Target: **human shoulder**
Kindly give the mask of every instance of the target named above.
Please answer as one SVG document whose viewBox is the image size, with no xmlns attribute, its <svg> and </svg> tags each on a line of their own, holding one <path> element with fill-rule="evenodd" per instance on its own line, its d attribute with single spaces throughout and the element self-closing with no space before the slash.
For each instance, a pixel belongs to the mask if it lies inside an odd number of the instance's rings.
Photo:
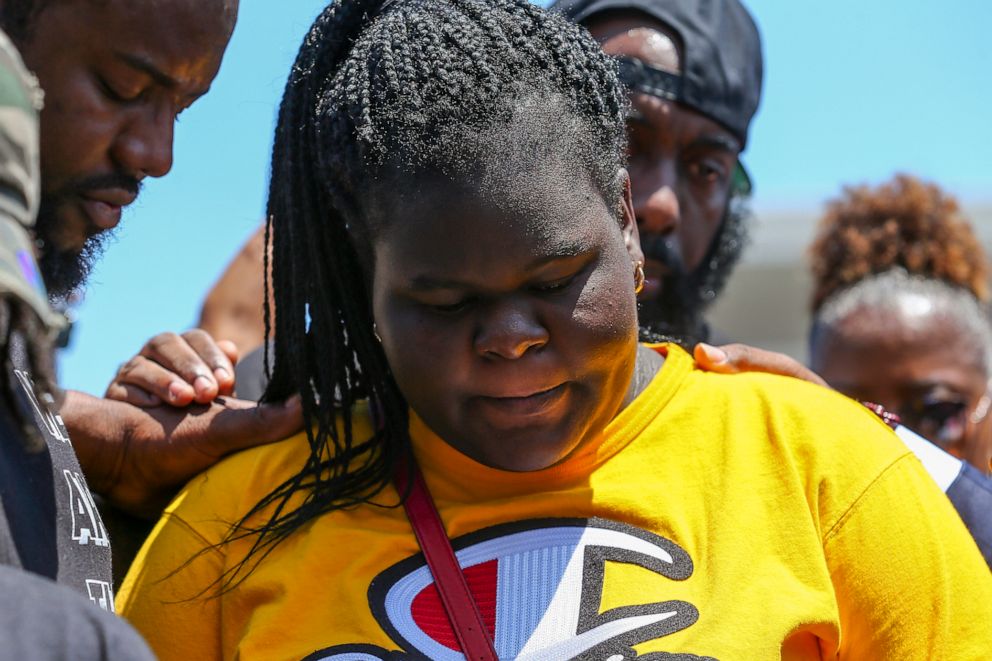
<svg viewBox="0 0 992 661">
<path fill-rule="evenodd" d="M 200 531 L 201 526 L 227 532 L 231 524 L 239 520 L 269 493 L 302 470 L 311 455 L 310 440 L 306 432 L 301 432 L 284 440 L 256 447 L 236 453 L 224 459 L 189 482 L 164 511 L 166 517 L 177 518 Z M 353 408 L 351 418 L 353 438 L 356 445 L 370 436 L 371 427 L 367 406 L 363 403 Z M 212 541 L 215 534 L 203 534 Z"/>
<path fill-rule="evenodd" d="M 665 412 L 657 421 L 664 422 L 678 417 L 683 428 L 688 421 L 695 421 L 697 427 L 708 429 L 715 423 L 722 423 L 737 431 L 736 442 L 746 442 L 739 432 L 747 431 L 746 437 L 753 442 L 770 442 L 788 445 L 796 452 L 814 455 L 844 455 L 856 450 L 864 460 L 866 454 L 876 457 L 880 465 L 886 465 L 909 452 L 893 431 L 875 414 L 859 403 L 833 390 L 794 378 L 759 372 L 721 374 L 700 369 L 683 349 L 674 345 L 659 345 L 667 360 L 649 390 L 655 396 L 650 405 Z"/>
<path fill-rule="evenodd" d="M 722 443 L 733 443 L 751 463 L 750 469 L 775 477 L 784 490 L 794 485 L 803 491 L 823 535 L 871 488 L 871 485 L 896 464 L 902 462 L 918 463 L 908 448 L 880 418 L 859 403 L 829 389 L 792 378 L 760 373 L 721 375 L 694 370 L 685 381 L 681 398 L 684 415 L 695 419 L 716 418 L 722 430 Z"/>
<path fill-rule="evenodd" d="M 310 440 L 305 432 L 283 440 L 240 452 L 221 461 L 189 482 L 169 505 L 132 565 L 118 595 L 118 609 L 133 621 L 140 621 L 151 613 L 158 617 L 158 607 L 151 601 L 187 600 L 214 586 L 248 552 L 256 537 L 235 535 L 236 527 L 263 499 L 300 472 L 311 458 Z M 367 408 L 359 406 L 352 413 L 352 428 L 356 445 L 369 433 Z M 272 510 L 263 508 L 260 521 L 250 516 L 243 531 L 263 521 Z M 295 507 L 301 501 L 290 500 L 288 507 Z M 187 608 L 180 610 L 183 618 L 188 616 Z"/>
<path fill-rule="evenodd" d="M 756 372 L 729 375 L 717 374 L 694 369 L 687 380 L 687 387 L 705 390 L 710 398 L 753 407 L 754 413 L 766 420 L 772 429 L 785 434 L 788 441 L 797 445 L 814 444 L 831 441 L 833 450 L 842 451 L 856 449 L 843 446 L 847 442 L 859 443 L 870 438 L 871 444 L 857 447 L 863 452 L 873 453 L 878 452 L 885 457 L 892 458 L 906 454 L 908 450 L 893 431 L 880 417 L 860 403 L 830 389 L 795 378 Z"/>
<path fill-rule="evenodd" d="M 237 501 L 263 484 L 271 484 L 286 478 L 299 467 L 309 453 L 306 433 L 301 432 L 281 441 L 241 451 L 225 458 L 190 481 L 167 510 L 183 509 L 188 511 L 188 501 L 196 499 L 209 499 L 213 501 L 225 493 Z"/>
</svg>

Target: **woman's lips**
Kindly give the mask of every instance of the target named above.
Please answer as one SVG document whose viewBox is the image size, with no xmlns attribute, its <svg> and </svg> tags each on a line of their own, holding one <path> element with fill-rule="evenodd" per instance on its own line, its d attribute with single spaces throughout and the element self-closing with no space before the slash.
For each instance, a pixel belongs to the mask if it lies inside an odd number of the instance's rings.
<svg viewBox="0 0 992 661">
<path fill-rule="evenodd" d="M 487 396 L 479 396 L 474 399 L 487 411 L 504 418 L 508 423 L 516 419 L 537 417 L 553 412 L 565 400 L 567 392 L 567 382 L 549 389 L 538 391 L 526 396 L 497 397 Z"/>
</svg>

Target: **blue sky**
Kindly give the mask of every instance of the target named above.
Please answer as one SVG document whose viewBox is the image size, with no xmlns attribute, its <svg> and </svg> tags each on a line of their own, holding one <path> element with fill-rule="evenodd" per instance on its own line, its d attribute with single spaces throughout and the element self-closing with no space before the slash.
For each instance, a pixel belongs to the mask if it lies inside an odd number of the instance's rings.
<svg viewBox="0 0 992 661">
<path fill-rule="evenodd" d="M 847 182 L 880 181 L 899 169 L 933 178 L 968 202 L 992 202 L 992 62 L 988 55 L 987 29 L 992 23 L 992 3 L 957 0 L 941 3 L 912 0 L 836 0 L 826 3 L 753 0 L 748 3 L 764 38 L 766 73 L 764 97 L 744 159 L 756 184 L 756 211 L 784 208 L 815 208 Z M 125 214 L 122 231 L 93 275 L 87 296 L 80 308 L 72 346 L 60 357 L 61 381 L 67 387 L 101 394 L 119 364 L 134 354 L 148 338 L 164 330 L 182 331 L 195 323 L 204 294 L 263 216 L 269 156 L 276 109 L 289 67 L 304 33 L 325 2 L 310 0 L 242 2 L 240 20 L 222 68 L 210 94 L 183 115 L 176 131 L 175 168 L 165 179 L 148 182 L 139 202 Z"/>
</svg>

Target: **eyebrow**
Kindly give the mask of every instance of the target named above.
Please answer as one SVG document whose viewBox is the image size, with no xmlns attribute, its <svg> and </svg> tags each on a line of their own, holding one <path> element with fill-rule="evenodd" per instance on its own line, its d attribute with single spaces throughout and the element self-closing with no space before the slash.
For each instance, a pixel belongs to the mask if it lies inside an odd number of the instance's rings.
<svg viewBox="0 0 992 661">
<path fill-rule="evenodd" d="M 114 55 L 128 66 L 147 75 L 159 85 L 170 90 L 175 90 L 182 87 L 182 82 L 169 75 L 156 66 L 152 61 L 142 56 L 136 54 L 117 51 Z M 210 87 L 187 94 L 187 98 L 195 99 L 206 94 Z"/>
<path fill-rule="evenodd" d="M 702 147 L 716 149 L 737 155 L 741 150 L 741 146 L 735 139 L 728 136 L 717 134 L 707 134 L 698 137 L 692 141 L 691 146 L 696 147 Z"/>
<path fill-rule="evenodd" d="M 526 271 L 533 271 L 555 261 L 574 259 L 593 251 L 591 247 L 581 242 L 563 244 L 555 248 L 553 253 L 538 257 L 527 265 Z M 462 281 L 428 275 L 420 275 L 413 278 L 410 283 L 410 289 L 419 291 L 443 289 L 463 289 L 475 286 Z"/>
<path fill-rule="evenodd" d="M 952 395 L 965 396 L 960 390 L 967 387 L 960 384 L 946 381 L 930 378 L 916 381 L 910 381 L 904 384 L 909 391 L 916 395 L 939 388 L 949 391 Z"/>
<path fill-rule="evenodd" d="M 706 134 L 693 140 L 690 146 L 712 148 L 731 153 L 737 154 L 741 152 L 741 146 L 735 138 L 726 135 L 718 134 Z M 651 128 L 651 123 L 643 113 L 637 109 L 631 106 L 628 111 L 626 119 L 628 123 L 636 123 Z"/>
</svg>

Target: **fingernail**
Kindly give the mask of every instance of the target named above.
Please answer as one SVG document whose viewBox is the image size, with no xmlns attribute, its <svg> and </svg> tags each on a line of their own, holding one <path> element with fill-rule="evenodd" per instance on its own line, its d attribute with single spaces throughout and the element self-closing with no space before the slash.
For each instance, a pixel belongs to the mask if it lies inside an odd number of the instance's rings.
<svg viewBox="0 0 992 661">
<path fill-rule="evenodd" d="M 213 384 L 208 377 L 204 376 L 198 376 L 195 380 L 193 385 L 195 390 L 199 392 L 205 391 L 211 388 Z"/>
<path fill-rule="evenodd" d="M 217 368 L 214 370 L 214 374 L 218 382 L 231 380 L 231 375 L 226 369 L 222 368 Z"/>
<path fill-rule="evenodd" d="M 704 343 L 700 343 L 700 348 L 712 364 L 721 364 L 728 361 L 728 356 L 723 350 L 711 345 Z"/>
<path fill-rule="evenodd" d="M 170 401 L 175 402 L 181 398 L 187 386 L 183 383 L 174 381 L 169 385 L 168 393 Z"/>
</svg>

